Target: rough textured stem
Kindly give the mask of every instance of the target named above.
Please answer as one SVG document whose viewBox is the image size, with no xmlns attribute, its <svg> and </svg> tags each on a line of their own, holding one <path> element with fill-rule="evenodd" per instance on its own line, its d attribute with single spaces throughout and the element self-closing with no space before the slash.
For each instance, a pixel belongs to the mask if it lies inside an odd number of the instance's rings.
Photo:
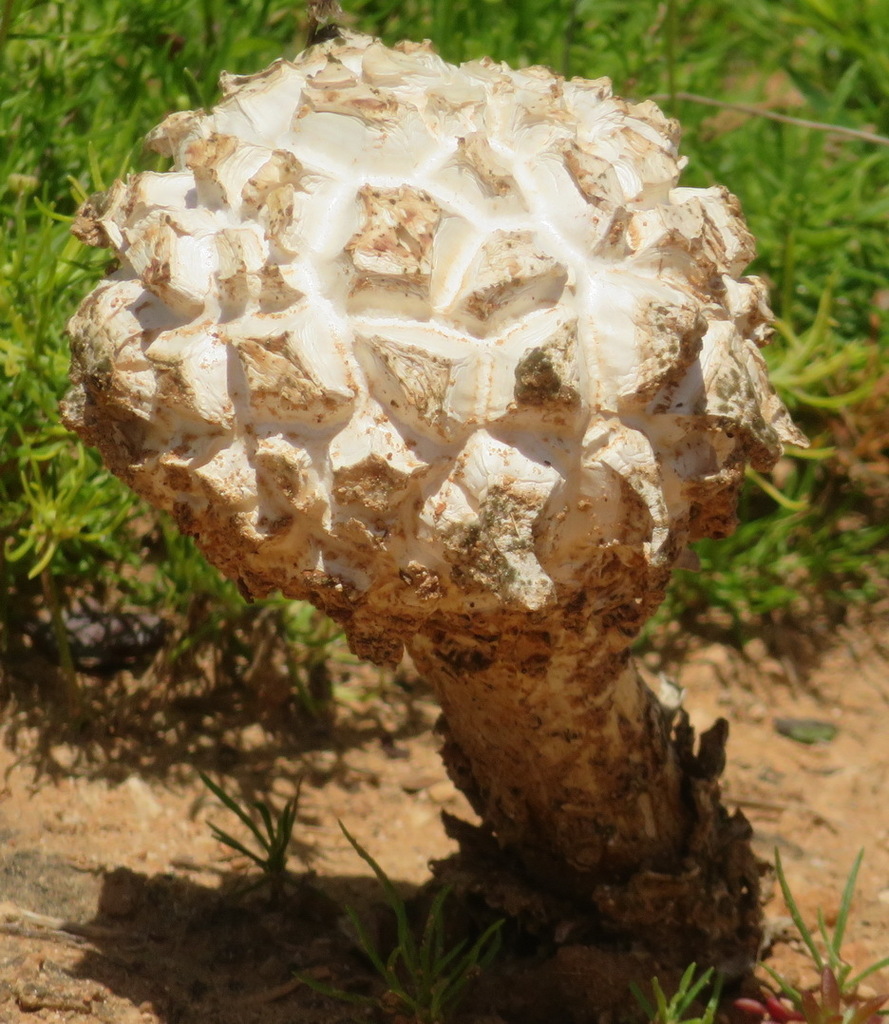
<svg viewBox="0 0 889 1024">
<path fill-rule="evenodd" d="M 758 864 L 749 844 L 751 829 L 741 813 L 729 816 L 721 805 L 718 778 L 723 768 L 727 726 L 722 720 L 701 736 L 698 751 L 684 712 L 671 713 L 640 680 L 618 629 L 602 632 L 601 621 L 580 625 L 568 607 L 531 622 L 519 615 L 469 619 L 454 616 L 431 623 L 408 645 L 415 663 L 434 688 L 443 709 L 444 758 L 451 775 L 484 821 L 481 830 L 449 822 L 462 850 L 457 862 L 440 865 L 440 874 L 468 890 L 481 891 L 491 903 L 539 926 L 561 929 L 569 916 L 580 930 L 634 938 L 658 956 L 716 964 L 729 975 L 755 961 L 760 933 Z M 550 893 L 551 901 L 537 899 L 539 892 Z"/>
<path fill-rule="evenodd" d="M 450 772 L 503 845 L 516 848 L 531 874 L 564 878 L 565 869 L 602 879 L 621 878 L 643 866 L 665 871 L 676 867 L 690 822 L 681 791 L 682 774 L 670 740 L 670 724 L 660 704 L 639 679 L 627 652 L 612 654 L 592 623 L 580 631 L 565 624 L 571 618 L 562 610 L 530 627 L 517 616 L 457 623 L 441 622 L 423 631 L 409 646 L 416 664 L 435 689 L 448 727 L 445 755 Z"/>
</svg>

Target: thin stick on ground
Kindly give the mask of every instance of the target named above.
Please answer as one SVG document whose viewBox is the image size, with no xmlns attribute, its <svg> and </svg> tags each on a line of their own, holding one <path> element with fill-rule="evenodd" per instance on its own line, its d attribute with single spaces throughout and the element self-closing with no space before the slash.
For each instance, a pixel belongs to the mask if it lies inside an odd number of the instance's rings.
<svg viewBox="0 0 889 1024">
<path fill-rule="evenodd" d="M 866 131 L 782 114 L 753 105 L 723 101 L 683 91 L 668 94 L 657 94 L 651 97 L 656 102 L 678 99 L 764 118 L 778 122 L 838 135 L 849 138 L 889 147 L 889 137 Z"/>
</svg>

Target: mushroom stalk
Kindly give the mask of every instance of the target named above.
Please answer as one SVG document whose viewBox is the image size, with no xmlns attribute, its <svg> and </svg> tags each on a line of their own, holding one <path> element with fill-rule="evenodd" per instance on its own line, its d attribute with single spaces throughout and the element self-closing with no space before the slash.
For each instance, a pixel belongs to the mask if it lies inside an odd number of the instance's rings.
<svg viewBox="0 0 889 1024">
<path fill-rule="evenodd" d="M 483 894 L 490 904 L 523 919 L 529 928 L 584 933 L 594 921 L 594 934 L 618 936 L 678 965 L 703 958 L 729 973 L 755 961 L 760 940 L 759 867 L 750 847 L 751 829 L 740 811 L 729 817 L 720 802 L 719 778 L 724 767 L 728 724 L 720 719 L 696 741 L 674 694 L 666 705 L 643 684 L 618 632 L 603 636 L 603 625 L 577 597 L 545 616 L 452 616 L 431 620 L 407 644 L 416 666 L 434 689 L 442 708 L 443 758 L 451 776 L 483 821 L 480 829 L 446 820 L 452 835 L 461 841 L 462 855 L 435 868 L 444 880 Z"/>
<path fill-rule="evenodd" d="M 683 773 L 671 740 L 671 716 L 639 678 L 628 655 L 602 652 L 599 629 L 591 623 L 575 625 L 579 613 L 563 608 L 529 623 L 519 618 L 430 623 L 408 645 L 416 666 L 434 688 L 442 708 L 446 740 L 443 754 L 451 775 L 504 847 L 514 850 L 531 875 L 551 888 L 566 888 L 571 882 L 625 879 L 643 866 L 660 871 L 676 871 L 685 852 L 692 814 L 682 794 Z"/>
</svg>

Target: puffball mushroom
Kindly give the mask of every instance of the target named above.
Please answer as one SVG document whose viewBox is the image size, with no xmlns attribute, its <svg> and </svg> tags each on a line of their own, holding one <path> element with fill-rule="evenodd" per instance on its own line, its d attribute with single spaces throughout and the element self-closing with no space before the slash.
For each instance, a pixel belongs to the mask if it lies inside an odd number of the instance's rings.
<svg viewBox="0 0 889 1024">
<path fill-rule="evenodd" d="M 745 465 L 768 471 L 788 441 L 802 441 L 769 384 L 759 348 L 768 338 L 770 316 L 763 282 L 741 275 L 755 252 L 736 200 L 724 188 L 679 188 L 678 126 L 650 102 L 632 103 L 612 96 L 609 80 L 567 80 L 540 66 L 516 70 L 487 58 L 453 67 L 425 43 L 396 45 L 346 32 L 252 76 L 222 75 L 223 100 L 211 110 L 175 113 L 147 136 L 151 148 L 172 159 L 172 171 L 137 173 L 84 205 L 74 231 L 84 242 L 112 248 L 118 263 L 69 321 L 74 363 L 64 418 L 135 491 L 171 514 L 213 562 L 253 598 L 276 591 L 321 607 L 342 625 L 355 652 L 379 664 L 395 664 L 406 647 L 442 702 L 448 767 L 504 850 L 535 882 L 594 901 L 603 917 L 620 917 L 601 889 L 643 877 L 673 877 L 689 867 L 703 812 L 688 793 L 694 760 L 677 739 L 669 715 L 637 677 L 628 650 L 691 540 L 730 533 Z"/>
</svg>

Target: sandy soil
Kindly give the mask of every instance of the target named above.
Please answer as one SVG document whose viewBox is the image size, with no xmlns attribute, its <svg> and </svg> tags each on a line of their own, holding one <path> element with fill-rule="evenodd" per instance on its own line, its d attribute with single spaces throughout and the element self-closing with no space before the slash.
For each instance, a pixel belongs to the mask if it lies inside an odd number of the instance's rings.
<svg viewBox="0 0 889 1024">
<path fill-rule="evenodd" d="M 298 970 L 359 993 L 374 991 L 373 975 L 357 954 L 341 907 L 352 903 L 384 941 L 388 920 L 378 911 L 379 885 L 338 829 L 341 819 L 407 897 L 429 878 L 428 862 L 453 849 L 439 821 L 442 810 L 472 818 L 463 800 L 442 772 L 432 728 L 437 709 L 409 673 L 384 683 L 361 667 L 342 670 L 334 719 L 264 726 L 248 700 L 221 702 L 213 692 L 167 693 L 132 677 L 87 680 L 94 703 L 105 708 L 103 721 L 73 742 L 47 710 L 51 703 L 38 687 L 6 694 L 0 768 L 0 1020 L 5 1024 L 41 1021 L 110 1022 L 117 1024 L 325 1024 L 369 1018 L 367 1012 L 321 996 L 294 977 Z M 742 653 L 715 644 L 688 651 L 681 665 L 648 663 L 687 688 L 686 705 L 698 729 L 725 715 L 732 724 L 724 794 L 729 808 L 740 807 L 755 826 L 757 852 L 767 861 L 780 849 L 789 882 L 808 920 L 822 907 L 829 924 L 835 917 L 843 884 L 858 849 L 866 850 L 844 953 L 859 968 L 889 954 L 889 735 L 884 722 L 889 694 L 889 620 L 845 629 L 805 673 L 792 649 L 778 660 L 757 640 Z M 277 809 L 296 793 L 296 779 L 304 776 L 290 864 L 295 882 L 280 897 L 238 891 L 243 882 L 255 878 L 248 861 L 212 838 L 210 821 L 247 841 L 246 831 L 200 782 L 201 769 L 241 799 L 263 799 Z M 769 903 L 770 962 L 794 981 L 813 981 L 779 897 Z M 466 1002 L 474 1021 L 537 1021 L 541 1012 L 514 1006 L 498 1018 L 482 997 Z M 776 724 L 776 719 L 813 719 L 837 728 L 831 740 L 800 743 L 798 724 Z M 516 959 L 500 967 L 501 988 L 520 975 L 524 966 Z M 589 1009 L 560 1017 L 559 1024 L 590 1020 Z M 869 980 L 873 989 L 889 991 L 888 971 Z"/>
</svg>

